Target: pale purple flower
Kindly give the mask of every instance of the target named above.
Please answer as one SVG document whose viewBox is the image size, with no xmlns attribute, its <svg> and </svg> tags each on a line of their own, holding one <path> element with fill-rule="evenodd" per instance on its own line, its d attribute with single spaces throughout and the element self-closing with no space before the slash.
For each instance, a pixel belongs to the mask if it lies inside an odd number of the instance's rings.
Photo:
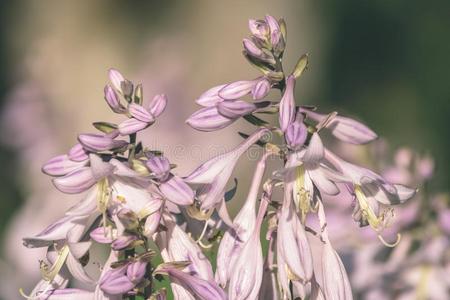
<svg viewBox="0 0 450 300">
<path fill-rule="evenodd" d="M 225 84 L 217 86 L 216 86 L 206 91 L 197 99 L 196 98 L 196 103 L 202 106 L 207 107 L 215 106 L 215 105 L 223 100 L 219 95 L 219 91 L 227 85 Z"/>
<path fill-rule="evenodd" d="M 369 224 L 373 228 L 378 231 L 382 230 L 387 225 L 392 213 L 389 208 L 392 205 L 402 203 L 414 196 L 417 191 L 399 184 L 392 184 L 386 181 L 384 178 L 372 171 L 349 163 L 331 153 L 330 151 L 326 150 L 325 157 L 337 170 L 343 174 L 342 176 L 336 176 L 335 180 L 347 183 L 348 188 L 354 192 L 356 198 L 355 219 L 359 221 L 361 225 Z M 330 173 L 331 176 L 337 175 L 334 173 Z"/>
<path fill-rule="evenodd" d="M 217 109 L 220 114 L 227 118 L 232 119 L 236 119 L 251 113 L 257 109 L 257 106 L 253 103 L 249 103 L 245 101 L 239 100 L 225 100 L 217 104 Z"/>
<path fill-rule="evenodd" d="M 110 85 L 106 85 L 104 89 L 104 96 L 107 103 L 110 107 L 115 113 L 121 113 L 121 114 L 126 112 L 126 108 L 121 104 L 119 97 L 116 92 Z"/>
<path fill-rule="evenodd" d="M 104 151 L 121 148 L 127 146 L 129 142 L 122 140 L 116 140 L 114 134 L 113 136 L 109 135 L 101 134 L 81 134 L 78 136 L 78 140 L 85 150 L 93 152 Z"/>
<path fill-rule="evenodd" d="M 265 50 L 262 49 L 258 46 L 250 39 L 244 38 L 243 41 L 243 45 L 246 53 L 250 56 L 273 65 L 273 64 L 277 63 L 276 62 L 272 54 L 268 51 L 264 49 Z M 256 94 L 253 91 L 252 94 Z"/>
<path fill-rule="evenodd" d="M 69 156 L 64 154 L 65 155 L 60 155 L 55 157 L 51 159 L 42 166 L 42 172 L 48 175 L 53 176 L 62 176 L 67 174 L 75 170 L 82 168 L 88 164 L 88 159 L 81 161 L 75 161 L 70 159 Z"/>
<path fill-rule="evenodd" d="M 258 213 L 255 226 L 251 235 L 243 247 L 238 258 L 230 271 L 229 298 L 231 300 L 257 299 L 262 281 L 264 260 L 261 246 L 260 237 L 261 225 L 268 206 L 267 200 L 262 200 Z"/>
<path fill-rule="evenodd" d="M 205 280 L 198 277 L 185 272 L 181 271 L 178 267 L 171 263 L 165 263 L 158 266 L 154 272 L 154 274 L 162 274 L 167 275 L 175 282 L 179 284 L 196 296 L 197 297 L 194 299 L 207 300 L 215 299 L 220 300 L 224 300 L 228 299 L 226 293 L 212 280 Z"/>
<path fill-rule="evenodd" d="M 312 255 L 309 243 L 306 237 L 306 233 L 304 228 L 295 212 L 294 207 L 290 202 L 292 202 L 292 193 L 290 189 L 292 188 L 292 183 L 287 183 L 285 193 L 285 197 L 278 224 L 277 249 L 279 255 L 282 259 L 282 263 L 278 262 L 278 267 L 286 270 L 286 275 L 289 280 L 296 280 L 306 283 L 311 279 L 313 272 L 313 268 Z"/>
<path fill-rule="evenodd" d="M 296 109 L 295 104 L 294 92 L 295 86 L 295 77 L 291 75 L 286 78 L 286 87 L 282 98 L 279 105 L 279 120 L 280 128 L 284 133 L 290 124 L 295 120 Z"/>
<path fill-rule="evenodd" d="M 306 140 L 308 133 L 306 126 L 303 122 L 303 121 L 302 117 L 301 119 L 297 120 L 290 124 L 288 126 L 285 133 L 285 137 L 287 145 L 293 150 L 300 150 L 301 148 L 304 144 Z"/>
<path fill-rule="evenodd" d="M 256 85 L 257 81 L 253 80 L 240 80 L 242 81 L 238 81 L 230 83 L 224 86 L 218 93 L 221 98 L 225 100 L 233 100 L 238 99 L 250 93 L 255 85 Z"/>
<path fill-rule="evenodd" d="M 122 92 L 122 82 L 126 81 L 125 80 L 125 79 L 121 73 L 117 70 L 113 68 L 110 68 L 108 72 L 109 77 L 112 84 L 116 90 Z"/>
<path fill-rule="evenodd" d="M 210 106 L 204 108 L 197 111 L 189 117 L 186 121 L 187 124 L 196 129 L 202 131 L 215 131 L 224 128 L 233 123 L 237 119 L 231 119 L 226 117 L 219 113 L 217 106 Z"/>
<path fill-rule="evenodd" d="M 268 35 L 270 34 L 270 30 L 267 24 L 264 20 L 258 20 L 250 19 L 248 23 L 248 26 L 252 35 L 256 37 L 261 40 L 263 40 L 267 39 Z"/>
<path fill-rule="evenodd" d="M 69 151 L 68 154 L 68 158 L 73 161 L 79 162 L 88 159 L 88 153 L 83 147 L 81 144 L 78 143 L 72 147 Z"/>
<path fill-rule="evenodd" d="M 168 100 L 166 95 L 164 94 L 158 94 L 160 95 L 155 95 L 151 102 L 149 103 L 148 108 L 149 111 L 152 116 L 156 118 L 160 116 L 164 111 L 167 105 Z"/>
<path fill-rule="evenodd" d="M 267 96 L 271 88 L 271 84 L 269 80 L 267 78 L 263 77 L 260 79 L 259 79 L 253 87 L 251 92 L 254 100 L 259 100 Z"/>
<path fill-rule="evenodd" d="M 194 184 L 199 184 L 203 185 L 197 190 L 197 195 L 201 202 L 202 209 L 206 210 L 214 207 L 219 204 L 223 196 L 226 185 L 239 158 L 249 147 L 255 143 L 269 131 L 266 129 L 260 129 L 234 149 L 224 154 L 215 157 L 202 164 L 190 174 L 184 178 L 186 182 Z"/>
<path fill-rule="evenodd" d="M 167 219 L 167 224 L 168 230 L 166 238 L 167 248 L 167 253 L 172 261 L 189 261 L 190 263 L 185 270 L 194 275 L 202 279 L 212 281 L 215 279 L 212 271 L 212 267 L 209 261 L 200 248 L 182 229 L 171 220 Z"/>
<path fill-rule="evenodd" d="M 222 286 L 226 286 L 228 280 L 234 269 L 235 262 L 241 254 L 242 248 L 251 236 L 255 228 L 256 220 L 256 214 L 255 212 L 258 193 L 264 173 L 266 164 L 266 160 L 270 153 L 266 153 L 261 159 L 257 165 L 249 192 L 245 203 L 233 221 L 233 227 L 226 231 L 221 241 L 217 255 L 216 281 Z"/>
<path fill-rule="evenodd" d="M 281 30 L 278 22 L 273 16 L 267 15 L 266 15 L 265 19 L 270 31 L 270 40 L 272 44 L 273 47 L 276 47 L 280 41 L 281 35 Z"/>
<path fill-rule="evenodd" d="M 326 124 L 326 128 L 330 130 L 333 135 L 337 138 L 345 142 L 353 144 L 365 144 L 370 142 L 374 140 L 379 136 L 365 125 L 355 120 L 350 118 L 344 117 L 338 115 L 334 117 Z M 302 112 L 306 113 L 307 117 L 317 122 L 321 122 L 327 118 L 327 115 L 320 114 L 316 112 L 306 109 L 301 109 Z"/>
</svg>

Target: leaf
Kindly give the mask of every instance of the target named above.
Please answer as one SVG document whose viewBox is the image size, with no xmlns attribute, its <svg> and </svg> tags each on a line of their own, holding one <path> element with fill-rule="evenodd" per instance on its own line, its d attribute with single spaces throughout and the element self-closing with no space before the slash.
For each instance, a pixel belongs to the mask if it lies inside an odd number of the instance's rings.
<svg viewBox="0 0 450 300">
<path fill-rule="evenodd" d="M 118 125 L 114 124 L 115 123 L 103 122 L 94 122 L 93 125 L 95 128 L 107 134 L 110 133 L 115 130 L 118 129 Z"/>
<path fill-rule="evenodd" d="M 247 114 L 249 115 L 245 115 L 243 118 L 250 123 L 256 126 L 264 126 L 268 124 L 270 124 L 264 120 L 261 119 L 251 114 Z"/>
</svg>

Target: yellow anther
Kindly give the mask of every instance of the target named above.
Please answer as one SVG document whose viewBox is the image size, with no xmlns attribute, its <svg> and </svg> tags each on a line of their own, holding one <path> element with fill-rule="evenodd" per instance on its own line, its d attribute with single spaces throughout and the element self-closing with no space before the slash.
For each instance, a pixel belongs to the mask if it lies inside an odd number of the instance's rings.
<svg viewBox="0 0 450 300">
<path fill-rule="evenodd" d="M 366 219 L 371 227 L 378 232 L 382 227 L 383 220 L 383 216 L 379 217 L 376 216 L 372 209 L 369 205 L 366 197 L 362 191 L 360 186 L 359 185 L 355 185 L 355 194 L 362 212 L 363 217 Z"/>
<path fill-rule="evenodd" d="M 306 189 L 305 188 L 305 170 L 302 164 L 296 169 L 297 174 L 295 182 L 295 197 L 294 197 L 297 203 L 296 203 L 301 212 L 301 220 L 303 224 L 305 222 L 307 213 L 313 209 L 311 209 L 310 192 Z"/>
<path fill-rule="evenodd" d="M 117 195 L 116 198 L 117 201 L 123 204 L 125 204 L 127 202 L 125 197 L 121 195 Z"/>
</svg>

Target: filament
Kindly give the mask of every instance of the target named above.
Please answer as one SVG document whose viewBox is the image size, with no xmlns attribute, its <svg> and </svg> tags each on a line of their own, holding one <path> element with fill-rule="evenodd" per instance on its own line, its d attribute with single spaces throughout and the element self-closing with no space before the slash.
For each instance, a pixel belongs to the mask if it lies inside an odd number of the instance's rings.
<svg viewBox="0 0 450 300">
<path fill-rule="evenodd" d="M 397 237 L 395 242 L 394 243 L 390 243 L 385 240 L 381 235 L 382 234 L 378 234 L 377 236 L 382 243 L 386 246 L 392 248 L 396 246 L 400 243 L 401 239 L 401 234 L 399 233 L 397 233 Z"/>
</svg>

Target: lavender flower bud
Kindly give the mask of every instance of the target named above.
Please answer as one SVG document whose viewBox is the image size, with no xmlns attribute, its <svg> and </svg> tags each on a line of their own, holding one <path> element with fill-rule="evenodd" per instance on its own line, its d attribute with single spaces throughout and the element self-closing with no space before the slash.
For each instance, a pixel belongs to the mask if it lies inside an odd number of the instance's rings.
<svg viewBox="0 0 450 300">
<path fill-rule="evenodd" d="M 117 269 L 111 269 L 104 275 L 99 283 L 100 289 L 106 293 L 112 295 L 118 295 L 126 293 L 134 288 L 135 284 L 125 275 L 126 267 L 122 267 Z"/>
<path fill-rule="evenodd" d="M 263 77 L 261 79 L 257 81 L 257 82 L 254 86 L 251 92 L 254 100 L 259 100 L 267 96 L 271 88 L 271 84 L 269 80 L 267 78 Z"/>
<path fill-rule="evenodd" d="M 243 40 L 243 44 L 244 48 L 249 55 L 259 58 L 263 56 L 263 51 L 251 40 L 247 38 L 244 38 Z"/>
<path fill-rule="evenodd" d="M 104 89 L 104 96 L 107 103 L 110 107 L 115 113 L 122 113 L 126 112 L 126 110 L 120 102 L 120 101 L 116 92 L 110 85 L 106 85 Z"/>
<path fill-rule="evenodd" d="M 227 100 L 234 100 L 242 97 L 250 93 L 252 89 L 256 82 L 253 80 L 249 81 L 245 80 L 241 80 L 243 81 L 239 81 L 233 82 L 223 87 L 219 92 L 219 96 L 224 99 Z"/>
<path fill-rule="evenodd" d="M 302 122 L 295 121 L 289 125 L 285 133 L 285 138 L 288 145 L 292 150 L 299 150 L 304 144 L 306 140 L 307 136 L 307 129 L 304 123 Z"/>
<path fill-rule="evenodd" d="M 42 172 L 48 175 L 53 176 L 62 176 L 87 165 L 88 161 L 87 160 L 78 162 L 70 160 L 67 155 L 60 155 L 51 159 L 42 166 Z"/>
<path fill-rule="evenodd" d="M 109 73 L 109 78 L 115 89 L 122 92 L 122 82 L 125 80 L 123 76 L 118 70 L 111 68 L 108 73 Z"/>
<path fill-rule="evenodd" d="M 130 103 L 128 106 L 128 110 L 131 115 L 131 116 L 140 121 L 147 123 L 153 123 L 154 121 L 154 116 L 142 106 L 134 103 Z"/>
<path fill-rule="evenodd" d="M 184 206 L 191 205 L 194 201 L 194 193 L 190 187 L 178 176 L 171 175 L 168 180 L 160 184 L 160 190 L 168 200 L 176 204 Z"/>
<path fill-rule="evenodd" d="M 138 260 L 128 265 L 126 273 L 131 282 L 135 283 L 133 284 L 138 284 L 144 277 L 146 271 L 147 263 L 147 262 L 140 260 Z"/>
<path fill-rule="evenodd" d="M 86 190 L 95 184 L 96 182 L 90 167 L 82 167 L 64 176 L 53 179 L 53 183 L 57 189 L 64 193 L 73 194 L 80 193 Z"/>
<path fill-rule="evenodd" d="M 115 140 L 108 135 L 94 134 L 81 134 L 78 136 L 78 140 L 83 147 L 87 150 L 92 152 L 103 151 L 124 147 L 129 143 L 122 140 Z"/>
<path fill-rule="evenodd" d="M 264 40 L 269 36 L 270 30 L 266 22 L 262 20 L 258 20 L 250 19 L 248 23 L 249 28 L 251 33 L 256 37 L 259 39 Z"/>
<path fill-rule="evenodd" d="M 125 235 L 125 234 L 120 236 L 111 243 L 111 248 L 115 250 L 122 250 L 126 248 L 138 239 L 136 236 L 132 235 Z"/>
<path fill-rule="evenodd" d="M 162 182 L 166 181 L 168 179 L 170 170 L 170 164 L 167 158 L 166 158 L 162 156 L 155 156 L 151 157 L 147 160 L 146 165 L 150 170 L 156 178 Z"/>
<path fill-rule="evenodd" d="M 207 107 L 202 109 L 201 109 L 196 112 L 189 117 L 186 122 L 188 124 L 192 127 L 198 130 L 203 131 L 215 131 L 226 127 L 235 121 L 235 119 L 226 118 L 217 111 L 219 110 L 215 107 Z"/>
<path fill-rule="evenodd" d="M 268 26 L 270 30 L 270 39 L 271 43 L 274 48 L 277 47 L 278 43 L 280 42 L 281 34 L 281 30 L 277 20 L 273 17 L 269 15 L 266 15 L 265 19 Z"/>
<path fill-rule="evenodd" d="M 330 130 L 333 135 L 337 138 L 345 142 L 353 144 L 365 144 L 377 138 L 377 134 L 369 128 L 363 124 L 353 119 L 345 117 L 340 116 L 336 116 L 326 124 L 326 128 Z M 301 110 L 306 113 L 307 116 L 317 122 L 320 122 L 325 119 L 327 115 L 320 114 L 306 109 Z"/>
<path fill-rule="evenodd" d="M 138 120 L 134 118 L 129 118 L 131 119 L 126 120 L 119 124 L 118 128 L 121 135 L 124 136 L 136 133 L 146 128 L 151 124 L 149 123 Z"/>
<path fill-rule="evenodd" d="M 221 102 L 217 105 L 217 109 L 219 113 L 225 117 L 232 119 L 236 119 L 243 116 L 251 113 L 257 109 L 256 105 L 255 104 L 240 100 L 226 100 Z"/>
<path fill-rule="evenodd" d="M 167 105 L 167 96 L 163 94 L 159 94 L 161 95 L 156 95 L 149 104 L 148 108 L 150 113 L 155 117 L 159 117 L 164 111 Z"/>
<path fill-rule="evenodd" d="M 221 89 L 227 85 L 225 84 L 217 86 L 216 86 L 206 91 L 197 99 L 196 98 L 196 103 L 202 106 L 207 107 L 214 106 L 219 102 L 223 100 L 218 94 Z"/>
<path fill-rule="evenodd" d="M 80 162 L 78 161 L 83 161 L 89 158 L 88 157 L 86 150 L 82 147 L 82 145 L 78 143 L 72 147 L 69 151 L 68 156 L 70 160 Z"/>
<path fill-rule="evenodd" d="M 279 113 L 279 119 L 280 129 L 284 132 L 286 131 L 288 126 L 294 121 L 295 117 L 295 111 L 296 111 L 294 94 L 295 82 L 295 77 L 291 75 L 286 79 L 286 88 L 282 98 L 280 102 Z"/>
<path fill-rule="evenodd" d="M 91 239 L 99 243 L 105 244 L 109 244 L 113 242 L 117 237 L 117 229 L 113 229 L 110 227 L 106 227 L 106 228 L 102 226 L 95 229 L 91 231 L 89 235 L 90 235 Z"/>
<path fill-rule="evenodd" d="M 144 232 L 143 233 L 146 237 L 151 238 L 156 231 L 160 223 L 161 217 L 161 212 L 159 211 L 157 211 L 148 216 L 145 222 L 144 228 Z"/>
</svg>

